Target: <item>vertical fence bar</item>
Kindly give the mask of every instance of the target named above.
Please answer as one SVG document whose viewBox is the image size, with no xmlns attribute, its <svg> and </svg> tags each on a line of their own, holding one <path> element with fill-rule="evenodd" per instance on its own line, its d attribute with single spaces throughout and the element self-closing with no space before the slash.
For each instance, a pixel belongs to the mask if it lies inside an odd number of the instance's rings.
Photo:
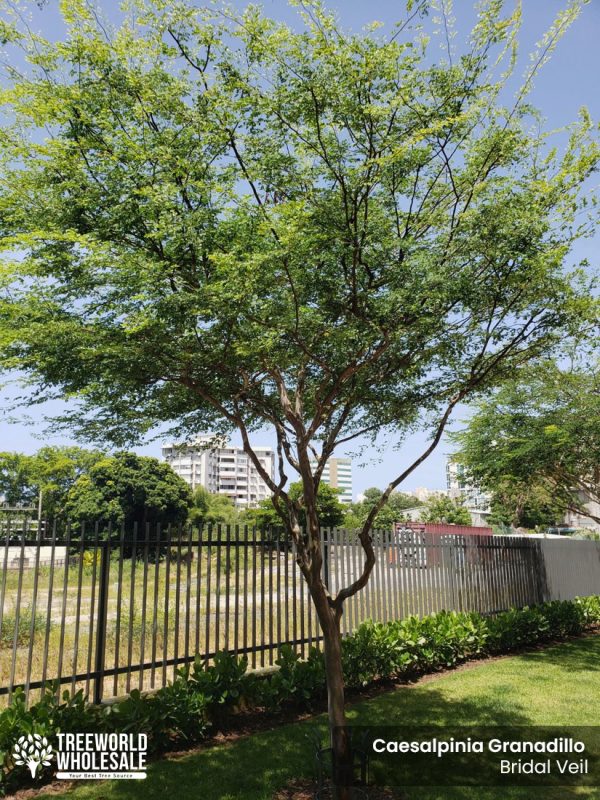
<svg viewBox="0 0 600 800">
<path fill-rule="evenodd" d="M 221 573 L 222 551 L 223 540 L 222 535 L 222 526 L 218 524 L 217 528 L 216 553 L 217 558 L 216 563 L 216 567 L 215 582 L 216 586 L 215 601 L 215 645 L 214 647 L 215 653 L 221 649 L 220 636 L 221 600 Z"/>
<path fill-rule="evenodd" d="M 29 642 L 27 668 L 25 687 L 25 697 L 28 698 L 31 679 L 32 661 L 33 657 L 36 620 L 36 614 L 38 587 L 40 554 L 41 544 L 42 522 L 39 518 L 36 535 L 36 550 L 34 566 L 34 581 L 31 605 L 31 621 L 29 635 Z"/>
<path fill-rule="evenodd" d="M 493 600 L 491 588 L 491 567 L 492 541 L 487 537 L 482 546 L 482 571 L 481 569 L 483 591 L 484 611 L 489 614 L 493 609 Z"/>
<path fill-rule="evenodd" d="M 140 666 L 139 673 L 139 683 L 138 687 L 140 691 L 143 689 L 144 681 L 144 670 L 143 666 L 145 658 L 145 643 L 147 619 L 147 605 L 149 574 L 148 566 L 149 560 L 149 554 L 150 524 L 146 523 L 145 527 L 143 547 L 142 549 L 143 557 L 142 599 L 140 645 L 139 662 Z"/>
<path fill-rule="evenodd" d="M 95 673 L 94 677 L 94 703 L 99 705 L 103 696 L 105 659 L 108 600 L 110 581 L 110 539 L 102 543 L 101 550 L 101 561 L 96 632 Z"/>
<path fill-rule="evenodd" d="M 421 566 L 424 600 L 424 604 L 425 614 L 428 615 L 433 612 L 432 601 L 432 595 L 430 582 L 431 578 L 429 558 L 429 554 L 427 545 L 426 534 L 423 532 L 421 540 Z"/>
<path fill-rule="evenodd" d="M 196 616 L 195 623 L 195 655 L 199 655 L 200 649 L 201 608 L 202 571 L 202 528 L 201 524 L 197 530 L 197 535 L 198 539 L 197 543 L 196 572 L 196 599 L 195 612 Z"/>
<path fill-rule="evenodd" d="M 78 671 L 78 651 L 81 615 L 82 586 L 84 562 L 85 533 L 86 527 L 84 522 L 81 528 L 81 537 L 78 555 L 78 565 L 77 594 L 75 616 L 75 626 L 73 650 L 71 689 L 72 694 L 75 690 L 76 681 L 75 677 Z"/>
<path fill-rule="evenodd" d="M 192 541 L 193 535 L 193 529 L 190 524 L 188 531 L 187 552 L 185 556 L 186 566 L 186 594 L 185 617 L 184 652 L 187 663 L 190 657 L 190 638 L 191 616 L 191 568 L 193 557 Z"/>
<path fill-rule="evenodd" d="M 419 533 L 415 542 L 415 554 L 414 559 L 415 563 L 414 570 L 415 578 L 417 586 L 417 598 L 419 616 L 422 617 L 426 614 L 425 597 L 423 568 L 422 533 Z"/>
<path fill-rule="evenodd" d="M 292 540 L 291 544 L 292 562 L 291 566 L 292 570 L 292 638 L 294 641 L 298 641 L 297 610 L 297 575 L 298 569 L 296 559 L 296 543 Z"/>
<path fill-rule="evenodd" d="M 525 596 L 524 589 L 522 566 L 520 555 L 520 550 L 517 538 L 510 537 L 513 563 L 513 568 L 515 572 L 516 578 L 517 593 L 516 606 L 521 607 L 525 604 L 524 599 Z"/>
<path fill-rule="evenodd" d="M 350 586 L 352 582 L 351 573 L 351 567 L 348 531 L 344 527 L 341 536 L 342 560 L 344 564 L 344 578 L 342 583 L 344 588 Z M 344 604 L 345 608 L 343 618 L 345 618 L 344 631 L 346 635 L 350 634 L 353 630 L 354 626 L 353 609 L 353 598 L 349 597 Z"/>
<path fill-rule="evenodd" d="M 245 524 L 243 540 L 244 541 L 243 550 L 243 634 L 243 648 L 245 653 L 247 653 L 248 641 L 248 613 L 249 609 L 248 596 L 248 577 L 249 563 L 248 552 L 249 548 L 248 537 L 248 526 Z"/>
<path fill-rule="evenodd" d="M 397 545 L 397 536 L 393 528 L 390 533 L 389 562 L 390 575 L 393 604 L 393 613 L 395 621 L 401 618 L 399 590 L 399 571 Z"/>
<path fill-rule="evenodd" d="M 71 541 L 71 526 L 67 524 L 65 543 L 66 552 L 67 556 L 65 560 L 62 593 L 61 617 L 59 641 L 59 650 L 57 664 L 57 676 L 60 680 L 62 676 L 62 670 L 64 646 L 66 615 L 66 611 L 68 591 L 69 553 Z"/>
<path fill-rule="evenodd" d="M 88 646 L 87 663 L 87 671 L 85 687 L 85 694 L 88 695 L 90 690 L 90 681 L 93 661 L 94 637 L 95 611 L 97 574 L 99 546 L 99 537 L 98 523 L 95 523 L 94 530 L 93 550 L 92 579 L 90 608 L 89 621 Z"/>
<path fill-rule="evenodd" d="M 180 625 L 181 584 L 182 570 L 182 555 L 181 551 L 182 543 L 182 530 L 181 523 L 179 523 L 177 529 L 176 553 L 175 592 L 174 634 L 173 643 L 173 667 L 172 676 L 174 681 L 177 674 L 179 651 Z"/>
<path fill-rule="evenodd" d="M 381 537 L 381 542 L 380 555 L 382 570 L 382 579 L 383 615 L 382 620 L 387 623 L 391 618 L 390 606 L 391 600 L 389 584 L 390 573 L 389 556 L 389 534 L 387 530 L 382 530 Z"/>
<path fill-rule="evenodd" d="M 129 614 L 128 635 L 128 653 L 126 677 L 126 692 L 129 693 L 131 689 L 131 678 L 133 655 L 134 623 L 135 607 L 136 571 L 137 563 L 137 545 L 138 523 L 134 521 L 130 557 L 131 561 L 130 570 Z"/>
<path fill-rule="evenodd" d="M 501 569 L 499 554 L 499 546 L 498 542 L 493 540 L 492 542 L 493 564 L 493 577 L 494 611 L 502 610 L 501 591 Z"/>
<path fill-rule="evenodd" d="M 504 537 L 497 537 L 501 548 L 502 572 L 502 585 L 501 589 L 502 595 L 502 603 L 504 608 L 509 608 L 517 605 L 514 588 L 514 578 L 512 568 L 512 552 L 508 540 Z"/>
<path fill-rule="evenodd" d="M 231 555 L 230 551 L 231 547 L 231 528 L 229 524 L 226 528 L 225 565 L 225 629 L 224 650 L 229 651 L 230 638 L 229 634 L 230 618 L 230 581 L 231 559 Z"/>
<path fill-rule="evenodd" d="M 301 654 L 304 659 L 305 655 L 305 591 L 305 582 L 303 574 L 300 572 L 299 578 L 300 592 L 300 628 L 301 650 Z M 299 570 L 299 566 L 295 568 Z"/>
<path fill-rule="evenodd" d="M 115 673 L 113 679 L 113 695 L 117 696 L 118 692 L 120 657 L 121 624 L 122 616 L 122 599 L 123 577 L 125 550 L 125 525 L 123 521 L 120 527 L 118 553 L 117 588 L 117 602 L 115 632 L 115 644 L 114 663 Z"/>
<path fill-rule="evenodd" d="M 29 524 L 26 519 L 21 537 L 19 564 L 19 571 L 14 621 L 14 628 L 9 685 L 9 703 L 15 684 L 15 678 L 18 648 L 19 627 L 21 612 L 21 604 L 22 588 L 24 572 L 24 563 L 25 541 L 27 536 Z"/>
<path fill-rule="evenodd" d="M 172 539 L 172 528 L 170 523 L 167 528 L 165 563 L 165 578 L 164 601 L 163 632 L 163 648 L 162 671 L 162 686 L 167 685 L 167 664 L 169 649 L 169 600 L 170 578 L 171 547 Z"/>
<path fill-rule="evenodd" d="M 273 651 L 272 647 L 274 635 L 274 626 L 273 622 L 274 612 L 273 581 L 273 546 L 275 531 L 271 530 L 271 538 L 267 552 L 268 556 L 268 587 L 269 609 L 268 634 L 269 652 L 269 665 L 273 665 Z"/>
<path fill-rule="evenodd" d="M 159 626 L 158 621 L 160 571 L 161 547 L 161 527 L 158 522 L 155 529 L 156 543 L 154 574 L 153 613 L 151 655 L 151 664 L 150 687 L 153 689 L 155 685 L 155 678 L 157 657 L 158 635 L 158 630 Z"/>
<path fill-rule="evenodd" d="M 265 535 L 263 531 L 262 536 L 262 544 L 260 552 L 260 591 L 261 597 L 260 610 L 261 632 L 261 642 L 260 659 L 261 667 L 265 667 L 265 562 L 264 556 L 265 552 Z"/>
<path fill-rule="evenodd" d="M 2 628 L 4 616 L 4 611 L 5 601 L 8 570 L 8 562 L 9 546 L 11 535 L 11 523 L 10 518 L 7 521 L 4 549 L 2 579 L 0 587 L 0 635 L 2 632 Z"/>
<path fill-rule="evenodd" d="M 364 606 L 366 589 L 364 587 L 360 592 L 355 595 L 356 604 L 355 607 L 355 626 L 358 627 L 365 619 Z M 360 545 L 358 537 L 355 533 L 352 549 L 352 564 L 354 577 L 356 580 L 361 573 L 359 558 Z"/>
<path fill-rule="evenodd" d="M 289 535 L 286 531 L 283 545 L 284 567 L 284 616 L 284 636 L 287 643 L 290 639 L 290 632 L 289 615 L 290 611 L 289 594 L 290 590 L 289 569 L 290 544 L 289 539 Z"/>
<path fill-rule="evenodd" d="M 240 538 L 239 527 L 237 524 L 234 529 L 235 545 L 234 555 L 235 559 L 234 586 L 234 634 L 233 653 L 237 656 L 239 648 L 239 626 L 240 604 Z"/>
<path fill-rule="evenodd" d="M 48 585 L 48 596 L 45 633 L 41 679 L 41 695 L 43 696 L 45 689 L 47 674 L 49 651 L 50 632 L 52 620 L 52 609 L 53 593 L 54 577 L 57 527 L 55 519 L 52 528 L 52 532 L 50 562 Z M 0 605 L 0 614 L 1 612 L 1 603 Z"/>
<path fill-rule="evenodd" d="M 253 526 L 252 531 L 252 620 L 251 624 L 252 640 L 252 667 L 256 668 L 257 659 L 256 656 L 257 630 L 257 615 L 256 611 L 257 591 L 257 530 Z"/>
<path fill-rule="evenodd" d="M 276 562 L 276 584 L 275 595 L 277 610 L 277 648 L 275 648 L 275 654 L 276 654 L 282 642 L 281 640 L 282 630 L 282 614 L 281 612 L 284 599 L 282 595 L 281 578 L 281 549 L 282 545 L 281 536 L 281 529 L 278 527 L 275 546 Z"/>
<path fill-rule="evenodd" d="M 211 587 L 212 546 L 212 524 L 209 523 L 207 533 L 207 564 L 206 587 L 206 608 L 205 631 L 205 654 L 208 658 L 208 654 L 211 652 L 210 641 L 210 631 Z"/>
</svg>

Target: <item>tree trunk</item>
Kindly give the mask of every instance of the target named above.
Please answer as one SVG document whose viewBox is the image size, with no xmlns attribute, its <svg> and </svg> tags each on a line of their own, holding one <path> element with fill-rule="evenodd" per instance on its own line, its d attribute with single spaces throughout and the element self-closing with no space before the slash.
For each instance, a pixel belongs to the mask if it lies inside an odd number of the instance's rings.
<svg viewBox="0 0 600 800">
<path fill-rule="evenodd" d="M 349 733 L 346 725 L 340 625 L 341 614 L 330 607 L 324 592 L 317 592 L 321 595 L 315 602 L 324 638 L 324 652 L 328 700 L 328 710 L 330 734 L 330 743 L 332 750 L 332 775 L 335 800 L 349 800 L 351 796 L 351 786 L 353 782 L 353 761 Z"/>
</svg>

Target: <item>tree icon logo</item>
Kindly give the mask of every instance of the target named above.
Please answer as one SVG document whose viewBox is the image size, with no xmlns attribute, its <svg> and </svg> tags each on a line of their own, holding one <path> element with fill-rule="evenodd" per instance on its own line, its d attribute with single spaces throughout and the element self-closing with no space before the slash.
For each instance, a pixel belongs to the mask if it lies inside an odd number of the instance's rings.
<svg viewBox="0 0 600 800">
<path fill-rule="evenodd" d="M 53 757 L 53 749 L 47 738 L 43 737 L 39 734 L 28 734 L 20 737 L 13 747 L 13 759 L 16 765 L 26 765 L 30 771 L 33 780 L 39 771 L 45 766 L 49 766 Z"/>
</svg>

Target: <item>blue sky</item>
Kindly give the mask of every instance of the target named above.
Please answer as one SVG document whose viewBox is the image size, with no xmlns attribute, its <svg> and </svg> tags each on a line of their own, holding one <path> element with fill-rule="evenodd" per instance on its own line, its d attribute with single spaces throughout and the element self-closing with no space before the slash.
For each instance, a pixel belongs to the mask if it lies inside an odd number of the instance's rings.
<svg viewBox="0 0 600 800">
<path fill-rule="evenodd" d="M 600 93 L 598 86 L 600 71 L 600 0 L 591 0 L 580 17 L 564 37 L 552 59 L 537 78 L 530 100 L 541 110 L 547 121 L 546 129 L 554 129 L 575 120 L 581 106 L 587 106 L 594 120 L 600 120 Z M 73 442 L 65 434 L 54 436 L 48 433 L 43 419 L 45 414 L 57 413 L 61 406 L 55 402 L 27 409 L 21 414 L 7 410 L 10 401 L 18 392 L 12 387 L 0 387 L 0 449 L 32 453 L 45 443 L 64 444 Z M 415 458 L 426 446 L 426 434 L 417 434 L 407 441 L 399 452 L 391 449 L 380 453 L 366 451 L 354 468 L 354 493 L 359 492 L 370 486 L 383 486 Z M 375 19 L 389 26 L 400 17 L 405 4 L 400 0 L 336 0 L 326 4 L 337 11 L 344 28 L 358 29 Z M 523 67 L 527 62 L 527 55 L 565 3 L 558 0 L 524 0 L 524 21 L 521 37 Z M 445 486 L 445 456 L 452 448 L 444 439 L 434 454 L 408 478 L 403 488 L 422 486 L 437 488 Z M 47 5 L 40 11 L 34 3 L 24 3 L 31 14 L 32 26 L 50 38 L 61 38 L 62 27 L 55 0 L 48 0 Z M 454 11 L 459 40 L 468 34 L 475 17 L 471 0 L 456 0 Z M 284 0 L 263 0 L 262 4 L 268 14 L 290 21 L 296 14 Z M 573 262 L 587 257 L 593 265 L 597 265 L 598 236 L 593 240 L 580 244 L 573 254 Z M 111 0 L 98 0 L 97 4 L 110 18 L 117 13 L 117 4 Z M 136 448 L 141 454 L 160 455 L 160 441 Z M 256 437 L 256 444 L 271 444 L 271 437 L 267 433 Z M 464 407 L 457 415 L 455 425 L 469 413 Z M 236 0 L 235 5 L 241 7 L 246 4 Z"/>
</svg>

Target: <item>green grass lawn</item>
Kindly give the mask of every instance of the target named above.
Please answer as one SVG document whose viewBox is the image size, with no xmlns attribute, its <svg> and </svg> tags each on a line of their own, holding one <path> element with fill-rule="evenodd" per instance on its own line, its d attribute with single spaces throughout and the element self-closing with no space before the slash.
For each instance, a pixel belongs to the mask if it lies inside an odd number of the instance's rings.
<svg viewBox="0 0 600 800">
<path fill-rule="evenodd" d="M 348 711 L 351 722 L 374 725 L 378 723 L 401 724 L 407 720 L 418 724 L 597 725 L 600 717 L 600 635 L 517 656 L 480 664 L 472 668 L 445 674 L 417 685 L 405 687 L 353 705 Z M 52 794 L 53 799 L 69 796 L 78 800 L 152 800 L 161 798 L 211 800 L 271 800 L 274 791 L 294 777 L 311 776 L 313 747 L 308 737 L 318 726 L 325 735 L 325 718 L 321 716 L 301 723 L 283 725 L 274 730 L 242 738 L 232 743 L 209 748 L 151 764 L 146 781 L 119 781 L 81 785 L 62 794 Z M 568 798 L 600 798 L 600 788 L 562 787 L 539 789 L 411 789 L 406 796 L 411 800 L 498 800 L 506 798 L 557 800 Z"/>
</svg>

